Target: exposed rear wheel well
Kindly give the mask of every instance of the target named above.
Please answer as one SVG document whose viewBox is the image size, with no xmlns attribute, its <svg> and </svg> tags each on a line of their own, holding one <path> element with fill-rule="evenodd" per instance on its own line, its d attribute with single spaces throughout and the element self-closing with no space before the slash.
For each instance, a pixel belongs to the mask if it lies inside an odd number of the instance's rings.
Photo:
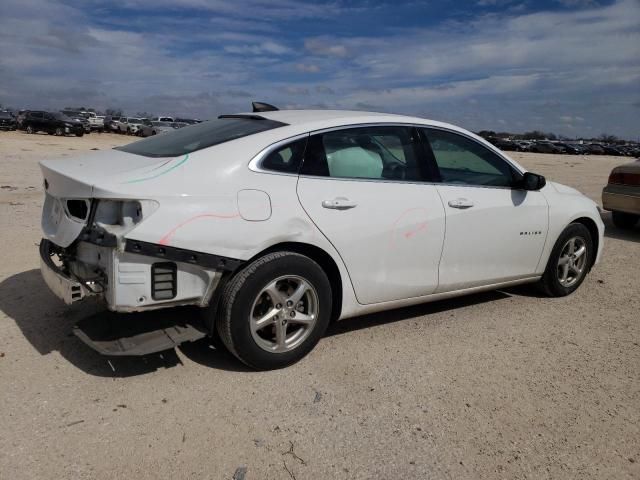
<svg viewBox="0 0 640 480">
<path fill-rule="evenodd" d="M 594 253 L 591 259 L 591 265 L 589 265 L 589 270 L 592 266 L 595 261 L 597 253 L 599 246 L 599 234 L 597 226 L 595 222 L 591 219 L 587 217 L 582 217 L 574 220 L 572 223 L 579 223 L 583 225 L 588 229 L 591 236 L 592 241 L 594 249 Z"/>
<path fill-rule="evenodd" d="M 332 309 L 331 322 L 335 321 L 340 317 L 342 305 L 342 281 L 338 267 L 334 260 L 330 255 L 320 248 L 309 244 L 293 242 L 284 242 L 272 246 L 258 254 L 246 263 L 250 263 L 254 260 L 269 253 L 277 251 L 289 251 L 301 254 L 306 256 L 318 263 L 328 277 L 332 291 Z"/>
</svg>

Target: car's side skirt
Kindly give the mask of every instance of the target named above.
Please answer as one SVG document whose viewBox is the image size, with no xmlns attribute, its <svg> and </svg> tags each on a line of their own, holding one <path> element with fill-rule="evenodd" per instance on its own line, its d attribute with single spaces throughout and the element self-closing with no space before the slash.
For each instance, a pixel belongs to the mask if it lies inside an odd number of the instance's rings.
<svg viewBox="0 0 640 480">
<path fill-rule="evenodd" d="M 487 291 L 511 287 L 523 284 L 533 283 L 541 279 L 541 275 L 535 275 L 533 276 L 521 277 L 497 283 L 434 294 L 424 296 L 367 305 L 361 305 L 356 309 L 354 309 L 339 318 L 341 320 L 371 313 L 411 306 L 423 303 L 428 303 L 482 292 Z"/>
</svg>

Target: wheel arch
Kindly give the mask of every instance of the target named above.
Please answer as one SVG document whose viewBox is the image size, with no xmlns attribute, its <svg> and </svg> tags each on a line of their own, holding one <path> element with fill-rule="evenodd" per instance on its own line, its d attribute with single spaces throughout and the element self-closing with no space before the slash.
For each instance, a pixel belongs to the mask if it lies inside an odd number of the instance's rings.
<svg viewBox="0 0 640 480">
<path fill-rule="evenodd" d="M 307 243 L 295 242 L 281 242 L 268 247 L 256 254 L 245 262 L 246 265 L 250 264 L 257 259 L 267 254 L 279 251 L 287 251 L 297 253 L 306 256 L 319 264 L 328 277 L 331 288 L 332 298 L 332 310 L 330 322 L 336 322 L 340 317 L 342 312 L 343 294 L 343 282 L 339 268 L 335 261 L 330 254 L 321 248 Z M 222 294 L 227 284 L 241 269 L 223 276 L 220 281 L 215 291 L 207 309 L 208 313 L 203 318 L 206 329 L 210 334 L 215 336 L 215 319 Z"/>
<path fill-rule="evenodd" d="M 320 247 L 311 244 L 298 242 L 283 242 L 275 244 L 260 252 L 246 262 L 250 263 L 258 258 L 270 253 L 278 251 L 288 251 L 304 255 L 318 263 L 328 277 L 331 286 L 332 300 L 332 307 L 331 322 L 336 321 L 341 315 L 343 295 L 343 281 L 338 266 L 332 256 Z"/>
</svg>

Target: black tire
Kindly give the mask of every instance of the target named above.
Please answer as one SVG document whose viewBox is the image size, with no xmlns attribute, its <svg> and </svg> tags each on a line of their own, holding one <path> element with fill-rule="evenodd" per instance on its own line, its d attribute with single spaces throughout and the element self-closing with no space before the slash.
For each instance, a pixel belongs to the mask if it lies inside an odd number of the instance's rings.
<svg viewBox="0 0 640 480">
<path fill-rule="evenodd" d="M 613 223 L 617 228 L 624 229 L 632 229 L 638 222 L 640 215 L 617 211 L 612 211 L 612 219 Z"/>
<path fill-rule="evenodd" d="M 84 132 L 77 132 L 75 135 L 78 137 L 82 137 L 84 134 Z"/>
<path fill-rule="evenodd" d="M 26 129 L 26 133 L 30 134 L 34 134 L 36 133 L 32 126 L 31 125 L 27 125 Z"/>
<path fill-rule="evenodd" d="M 64 130 L 60 127 L 59 127 L 55 129 L 55 135 L 58 136 L 63 136 L 64 134 Z"/>
<path fill-rule="evenodd" d="M 316 262 L 305 256 L 291 252 L 274 252 L 257 259 L 237 273 L 224 288 L 217 313 L 216 328 L 219 336 L 226 348 L 240 360 L 254 369 L 265 370 L 281 368 L 297 362 L 312 350 L 324 334 L 329 323 L 331 315 L 332 297 L 331 286 L 325 273 Z M 318 307 L 315 323 L 305 339 L 293 349 L 281 353 L 269 352 L 258 345 L 251 334 L 250 320 L 254 303 L 266 285 L 280 277 L 288 275 L 299 276 L 311 284 L 317 293 Z"/>
<path fill-rule="evenodd" d="M 544 273 L 538 285 L 542 292 L 551 297 L 557 297 L 566 296 L 574 292 L 581 285 L 593 263 L 593 257 L 595 254 L 593 246 L 593 240 L 589 231 L 585 226 L 579 223 L 573 223 L 566 227 L 556 242 L 551 253 Z M 586 255 L 585 265 L 582 274 L 574 284 L 570 286 L 565 286 L 561 284 L 558 272 L 558 263 L 564 247 L 568 240 L 573 237 L 578 237 L 582 239 L 586 248 L 585 257 Z"/>
</svg>

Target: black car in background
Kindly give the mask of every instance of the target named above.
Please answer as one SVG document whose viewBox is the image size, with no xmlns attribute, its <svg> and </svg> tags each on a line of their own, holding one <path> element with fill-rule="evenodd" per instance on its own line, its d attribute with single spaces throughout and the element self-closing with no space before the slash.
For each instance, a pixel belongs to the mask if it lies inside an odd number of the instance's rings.
<svg viewBox="0 0 640 480">
<path fill-rule="evenodd" d="M 28 133 L 33 134 L 42 131 L 52 135 L 62 136 L 66 134 L 73 134 L 79 137 L 83 136 L 85 131 L 82 122 L 70 118 L 58 112 L 30 111 L 25 117 L 22 124 L 23 129 Z"/>
<path fill-rule="evenodd" d="M 65 116 L 78 121 L 82 124 L 84 129 L 84 133 L 91 133 L 91 125 L 87 115 L 82 113 L 82 112 L 70 110 L 63 110 L 58 112 Z"/>
<path fill-rule="evenodd" d="M 557 154 L 564 153 L 564 148 L 557 146 L 552 143 L 548 141 L 537 141 L 530 146 L 530 152 L 541 153 L 552 153 Z"/>
<path fill-rule="evenodd" d="M 625 155 L 623 153 L 618 147 L 610 145 L 603 145 L 602 147 L 606 155 L 619 156 Z"/>
<path fill-rule="evenodd" d="M 578 146 L 573 144 L 565 143 L 558 143 L 560 142 L 554 144 L 559 147 L 564 149 L 566 154 L 572 154 L 576 155 L 583 154 L 583 150 Z"/>
<path fill-rule="evenodd" d="M 197 119 L 179 118 L 175 118 L 174 121 L 176 123 L 184 123 L 190 125 L 191 125 L 203 122 L 202 121 L 202 120 Z"/>
<path fill-rule="evenodd" d="M 590 155 L 591 154 L 604 155 L 605 151 L 603 147 L 599 144 L 598 144 L 593 143 L 588 145 Z"/>
<path fill-rule="evenodd" d="M 17 122 L 13 115 L 9 112 L 5 111 L 0 111 L 0 130 L 16 130 L 17 126 Z"/>
</svg>

